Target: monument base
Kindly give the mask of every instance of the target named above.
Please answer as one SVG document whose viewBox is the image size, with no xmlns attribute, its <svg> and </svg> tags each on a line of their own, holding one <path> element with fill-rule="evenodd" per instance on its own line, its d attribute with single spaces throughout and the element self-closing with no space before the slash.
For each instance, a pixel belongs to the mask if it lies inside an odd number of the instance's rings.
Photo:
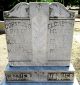
<svg viewBox="0 0 80 85">
<path fill-rule="evenodd" d="M 63 82 L 61 81 L 66 82 L 73 82 L 74 78 L 74 71 L 75 71 L 72 65 L 68 66 L 17 66 L 13 67 L 15 66 L 10 66 L 8 65 L 5 70 L 5 77 L 7 82 Z"/>
<path fill-rule="evenodd" d="M 79 85 L 77 80 L 76 79 L 75 77 L 74 82 L 24 82 L 26 83 L 22 82 L 8 82 L 4 81 L 0 84 L 3 85 Z"/>
</svg>

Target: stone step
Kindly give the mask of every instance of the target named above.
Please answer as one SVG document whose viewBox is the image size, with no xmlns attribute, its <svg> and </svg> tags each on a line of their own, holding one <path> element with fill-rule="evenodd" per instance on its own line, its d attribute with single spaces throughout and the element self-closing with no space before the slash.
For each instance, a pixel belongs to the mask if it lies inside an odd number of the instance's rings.
<svg viewBox="0 0 80 85">
<path fill-rule="evenodd" d="M 34 83 L 30 82 L 8 82 L 4 81 L 0 84 L 3 85 L 79 85 L 79 84 L 76 78 L 74 78 L 74 82 L 32 82 Z"/>
</svg>

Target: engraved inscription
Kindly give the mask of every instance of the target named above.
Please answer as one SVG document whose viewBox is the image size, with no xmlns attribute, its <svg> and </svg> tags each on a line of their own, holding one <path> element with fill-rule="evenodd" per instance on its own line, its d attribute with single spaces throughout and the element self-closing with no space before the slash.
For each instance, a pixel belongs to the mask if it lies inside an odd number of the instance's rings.
<svg viewBox="0 0 80 85">
<path fill-rule="evenodd" d="M 9 61 L 27 61 L 25 62 L 30 61 L 31 61 L 32 55 L 32 45 L 31 47 L 32 41 L 32 34 L 31 25 L 29 20 L 23 20 L 25 21 L 21 20 L 23 21 L 19 20 L 14 20 L 16 21 L 12 20 L 6 20 L 6 29 L 7 27 L 6 31 L 7 41 L 8 46 L 8 50 L 9 54 L 8 52 L 9 57 Z"/>
<path fill-rule="evenodd" d="M 13 74 L 9 74 L 6 76 L 6 80 L 9 81 L 31 81 L 32 74 L 30 73 L 11 73 Z"/>
<path fill-rule="evenodd" d="M 54 72 L 49 72 L 47 78 L 48 81 L 61 80 L 65 80 L 63 81 L 68 80 L 73 80 L 74 74 L 70 73 L 60 72 L 62 73 Z"/>
<path fill-rule="evenodd" d="M 20 66 L 20 65 L 25 66 L 29 66 L 27 65 L 34 66 L 43 66 L 41 65 L 48 66 L 57 66 L 55 65 L 62 66 L 68 66 L 70 63 L 71 50 L 72 42 L 73 29 L 74 21 L 74 13 L 71 12 L 65 9 L 66 8 L 59 3 L 51 3 L 53 4 L 45 3 L 36 3 L 32 2 L 28 4 L 26 2 L 22 2 L 18 4 L 13 8 L 13 9 L 8 12 L 5 12 L 4 14 L 4 18 L 6 26 L 6 32 L 8 48 L 9 62 L 10 62 L 9 64 L 13 66 L 13 65 Z"/>
<path fill-rule="evenodd" d="M 74 73 L 72 72 L 49 72 L 43 71 L 45 72 L 41 71 L 38 71 L 34 72 L 36 71 L 32 71 L 30 72 L 11 72 L 13 73 L 9 72 L 11 73 L 6 73 L 6 80 L 9 81 L 25 81 L 29 82 L 29 81 L 33 82 L 37 81 L 35 82 L 41 82 L 39 81 L 45 82 L 47 82 L 54 81 L 52 82 L 57 81 L 68 81 L 66 80 L 71 81 L 73 81 L 74 77 Z"/>
<path fill-rule="evenodd" d="M 51 60 L 51 61 L 54 60 L 69 60 L 70 58 L 70 54 L 72 41 L 72 37 L 73 33 L 72 29 L 73 25 L 73 21 L 71 20 L 60 20 L 54 19 L 56 20 L 52 19 L 54 20 L 49 20 L 48 29 L 48 35 L 47 33 L 48 39 L 48 44 L 47 42 L 48 50 L 48 61 Z"/>
</svg>

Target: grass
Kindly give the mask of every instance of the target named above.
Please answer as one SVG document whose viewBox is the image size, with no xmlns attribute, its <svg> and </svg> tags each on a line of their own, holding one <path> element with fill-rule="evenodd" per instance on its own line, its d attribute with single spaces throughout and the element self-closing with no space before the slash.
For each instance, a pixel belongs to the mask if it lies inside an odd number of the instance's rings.
<svg viewBox="0 0 80 85">
<path fill-rule="evenodd" d="M 73 42 L 72 51 L 72 59 L 71 59 L 73 64 L 75 68 L 75 73 L 77 77 L 77 78 L 80 82 L 80 43 L 79 43 L 76 41 Z"/>
<path fill-rule="evenodd" d="M 0 30 L 2 30 L 6 27 L 5 26 L 3 21 L 0 21 Z"/>
<path fill-rule="evenodd" d="M 75 28 L 74 31 L 73 41 L 72 48 L 72 59 L 71 60 L 75 68 L 75 74 L 78 80 L 80 81 L 80 22 L 76 22 L 74 28 Z"/>
</svg>

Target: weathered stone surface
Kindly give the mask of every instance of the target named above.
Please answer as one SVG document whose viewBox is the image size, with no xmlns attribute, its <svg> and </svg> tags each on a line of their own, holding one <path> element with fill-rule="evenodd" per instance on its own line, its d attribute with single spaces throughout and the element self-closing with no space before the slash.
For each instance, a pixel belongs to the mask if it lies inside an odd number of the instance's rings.
<svg viewBox="0 0 80 85">
<path fill-rule="evenodd" d="M 27 82 L 61 82 L 59 81 L 66 82 L 73 82 L 74 78 L 74 69 L 72 65 L 72 63 L 69 67 L 63 66 L 27 66 L 19 67 L 21 66 L 17 67 L 11 67 L 7 66 L 5 70 L 5 75 L 7 83 L 8 82 L 18 82 L 22 81 Z"/>
<path fill-rule="evenodd" d="M 72 72 L 67 73 L 69 72 L 52 72 L 54 71 L 50 72 L 41 72 L 43 71 L 38 72 L 32 71 L 34 72 L 29 71 L 27 72 L 11 72 L 13 73 L 10 72 L 6 74 L 6 81 L 9 82 L 18 82 L 22 81 L 27 82 L 55 82 L 60 81 L 73 82 L 74 77 L 74 73 Z"/>
<path fill-rule="evenodd" d="M 24 2 L 22 2 L 18 4 L 9 11 L 5 11 L 4 13 L 4 17 L 7 17 L 5 18 L 12 17 L 10 18 L 14 17 L 16 18 L 19 17 L 17 18 L 24 17 L 29 17 L 29 7 L 28 3 Z"/>
<path fill-rule="evenodd" d="M 31 47 L 32 41 L 31 42 L 32 38 L 32 35 L 31 37 L 32 31 L 31 30 L 30 21 L 28 20 L 8 20 L 10 21 L 6 21 L 6 31 L 7 35 L 6 33 L 7 38 L 8 50 L 9 60 L 10 62 L 15 61 L 15 62 L 19 61 L 17 62 L 24 61 L 22 62 L 26 61 L 24 62 L 28 61 L 31 61 L 32 55 L 32 45 Z"/>
<path fill-rule="evenodd" d="M 68 10 L 61 4 L 57 2 L 58 3 L 54 2 L 56 3 L 51 3 L 50 7 L 49 5 L 50 10 L 49 14 L 50 12 L 50 17 L 57 18 L 73 18 L 74 17 L 74 13 L 73 13 Z"/>
<path fill-rule="evenodd" d="M 49 42 L 47 44 L 48 48 L 47 46 L 48 52 L 47 53 L 48 59 L 50 62 L 54 62 L 58 60 L 60 61 L 61 60 L 65 61 L 65 62 L 70 60 L 71 47 L 72 41 L 73 30 L 72 29 L 74 21 L 73 20 L 69 20 L 59 19 L 61 20 L 57 19 L 52 19 L 54 20 L 50 20 L 49 23 L 48 28 L 48 32 L 47 36 L 48 38 L 47 42 Z"/>
<path fill-rule="evenodd" d="M 38 4 L 34 3 L 30 3 L 30 18 L 31 22 L 32 34 L 32 41 L 33 55 L 33 63 L 35 63 L 37 65 L 44 65 L 45 62 L 46 64 L 47 57 L 46 59 L 47 55 L 47 29 L 48 31 L 47 27 L 48 29 L 49 15 L 49 4 L 47 3 L 38 3 L 40 4 L 36 3 Z"/>
<path fill-rule="evenodd" d="M 4 17 L 6 25 L 6 30 L 7 40 L 8 48 L 9 60 L 9 64 L 13 66 L 21 66 L 34 65 L 43 66 L 41 65 L 47 66 L 51 65 L 58 66 L 62 65 L 63 66 L 69 66 L 70 62 L 70 58 L 72 42 L 73 29 L 74 23 L 74 13 L 71 12 L 65 9 L 65 7 L 59 3 L 51 3 L 53 4 L 45 3 L 31 3 L 27 4 L 25 1 L 24 3 L 20 3 L 16 5 L 13 9 L 8 12 L 4 12 Z"/>
<path fill-rule="evenodd" d="M 4 79 L 3 82 L 0 84 L 3 85 L 9 85 L 7 84 L 12 85 L 27 85 L 25 84 L 30 85 L 79 85 L 79 84 L 76 78 L 74 78 L 74 82 L 59 82 L 61 81 L 57 82 L 32 82 L 34 83 L 30 82 L 13 82 L 15 83 L 11 82 L 6 82 Z"/>
</svg>

